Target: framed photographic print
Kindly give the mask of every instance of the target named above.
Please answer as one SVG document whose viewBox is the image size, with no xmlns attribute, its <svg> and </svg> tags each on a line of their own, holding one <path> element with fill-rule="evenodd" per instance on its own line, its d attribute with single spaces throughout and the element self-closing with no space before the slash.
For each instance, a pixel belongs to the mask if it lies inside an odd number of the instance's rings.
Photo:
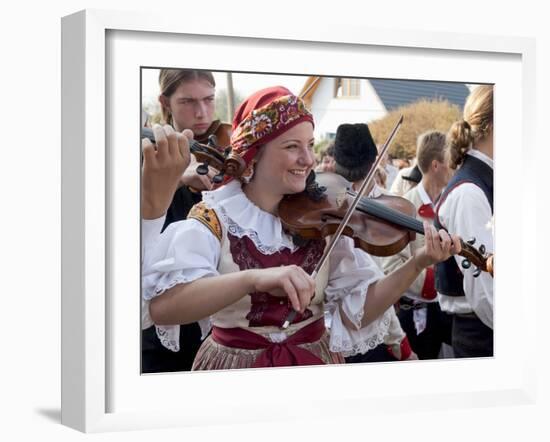
<svg viewBox="0 0 550 442">
<path fill-rule="evenodd" d="M 534 279 L 522 278 L 527 270 L 527 248 L 516 248 L 527 235 L 527 222 L 534 210 L 533 195 L 507 178 L 518 173 L 522 158 L 533 155 L 534 43 L 529 39 L 415 32 L 392 33 L 365 28 L 335 27 L 330 33 L 283 24 L 275 30 L 253 25 L 242 27 L 218 23 L 184 24 L 168 16 L 91 10 L 64 17 L 62 24 L 62 217 L 62 423 L 85 432 L 254 422 L 317 417 L 326 409 L 335 417 L 356 416 L 387 411 L 424 410 L 531 403 L 534 392 L 533 362 L 514 357 L 514 348 L 534 346 L 535 325 L 528 318 L 528 306 L 535 303 Z M 396 364 L 361 364 L 269 369 L 143 374 L 141 369 L 140 236 L 140 130 L 142 119 L 142 83 L 144 69 L 167 67 L 266 75 L 355 79 L 412 80 L 466 84 L 493 84 L 495 88 L 495 233 L 498 264 L 494 285 L 496 293 L 504 293 L 495 302 L 495 333 L 494 358 L 413 361 Z M 521 211 L 507 201 L 520 201 Z M 395 383 L 394 379 L 415 379 L 411 382 Z M 514 244 L 507 240 L 514 232 Z"/>
</svg>

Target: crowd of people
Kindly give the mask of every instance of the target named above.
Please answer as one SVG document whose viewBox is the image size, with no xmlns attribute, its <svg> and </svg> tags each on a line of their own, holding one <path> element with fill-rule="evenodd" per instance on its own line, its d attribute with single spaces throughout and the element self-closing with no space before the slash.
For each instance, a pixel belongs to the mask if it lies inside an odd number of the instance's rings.
<svg viewBox="0 0 550 442">
<path fill-rule="evenodd" d="M 154 140 L 142 139 L 142 373 L 287 366 L 486 356 L 493 355 L 493 274 L 477 271 L 461 254 L 464 239 L 474 238 L 484 246 L 483 256 L 493 254 L 492 209 L 493 175 L 493 91 L 491 86 L 480 86 L 473 90 L 465 103 L 463 119 L 454 123 L 447 134 L 433 130 L 419 134 L 415 162 L 400 168 L 391 159 L 383 158 L 362 198 L 375 202 L 383 195 L 405 199 L 415 213 L 408 217 L 422 222 L 422 231 L 391 256 L 375 256 L 346 234 L 333 241 L 332 235 L 301 238 L 287 228 L 278 209 L 286 196 L 311 191 L 314 175 L 335 174 L 347 180 L 350 191 L 359 189 L 373 166 L 381 148 L 374 141 L 366 123 L 340 124 L 333 142 L 319 159 L 314 152 L 314 118 L 300 97 L 279 85 L 251 93 L 237 108 L 231 125 L 215 120 L 215 80 L 209 71 L 162 69 L 159 78 L 163 123 L 152 125 Z M 189 146 L 192 139 L 204 144 L 215 139 L 220 155 L 230 151 L 244 166 L 243 172 L 214 184 L 211 178 L 219 172 L 209 167 L 199 173 Z"/>
</svg>

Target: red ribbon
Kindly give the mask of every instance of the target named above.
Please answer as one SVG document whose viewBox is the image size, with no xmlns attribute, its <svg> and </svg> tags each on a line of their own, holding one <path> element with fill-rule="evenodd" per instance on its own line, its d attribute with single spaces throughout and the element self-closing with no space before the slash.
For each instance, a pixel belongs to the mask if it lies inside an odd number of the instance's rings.
<svg viewBox="0 0 550 442">
<path fill-rule="evenodd" d="M 395 349 L 395 352 L 391 345 L 387 347 L 388 352 L 397 359 L 402 361 L 406 360 L 410 357 L 412 353 L 412 349 L 407 336 L 405 336 L 402 340 L 399 346 L 399 350 Z"/>
<path fill-rule="evenodd" d="M 428 267 L 426 269 L 424 282 L 421 293 L 422 298 L 429 300 L 432 300 L 436 298 L 437 294 L 435 287 L 435 275 L 433 267 Z"/>
<path fill-rule="evenodd" d="M 253 368 L 266 367 L 298 366 L 309 365 L 324 365 L 325 362 L 307 350 L 298 347 L 299 344 L 310 343 L 317 341 L 322 337 L 325 331 L 324 318 L 320 319 L 304 327 L 289 337 L 285 341 L 278 343 L 272 342 L 260 335 L 241 328 L 227 328 L 213 327 L 212 338 L 218 343 L 228 347 L 246 349 L 265 349 L 258 356 L 252 366 Z"/>
<path fill-rule="evenodd" d="M 418 212 L 419 215 L 424 218 L 430 219 L 434 219 L 435 217 L 435 212 L 434 212 L 432 204 L 423 204 L 423 205 L 419 207 Z"/>
</svg>

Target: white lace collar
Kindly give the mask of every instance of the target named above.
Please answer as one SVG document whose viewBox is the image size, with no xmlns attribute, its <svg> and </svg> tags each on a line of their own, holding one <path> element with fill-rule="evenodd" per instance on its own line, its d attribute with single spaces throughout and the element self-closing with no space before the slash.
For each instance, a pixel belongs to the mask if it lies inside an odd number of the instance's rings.
<svg viewBox="0 0 550 442">
<path fill-rule="evenodd" d="M 220 220 L 231 234 L 240 238 L 247 235 L 261 252 L 265 254 L 273 254 L 284 248 L 296 249 L 290 236 L 284 233 L 281 223 L 279 218 L 261 209 L 251 202 L 243 192 L 239 181 L 235 180 L 213 191 L 206 191 L 202 193 L 204 202 L 211 208 L 215 210 Z"/>
</svg>

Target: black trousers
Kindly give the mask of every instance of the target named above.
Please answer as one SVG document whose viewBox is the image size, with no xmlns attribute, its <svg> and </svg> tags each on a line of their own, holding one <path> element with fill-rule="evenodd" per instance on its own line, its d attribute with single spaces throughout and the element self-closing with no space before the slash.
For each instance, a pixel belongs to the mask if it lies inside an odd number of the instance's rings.
<svg viewBox="0 0 550 442">
<path fill-rule="evenodd" d="M 154 326 L 142 331 L 142 373 L 176 372 L 177 371 L 190 371 L 196 354 L 201 344 L 201 331 L 198 323 L 193 323 L 180 326 L 180 352 L 174 352 L 169 350 L 163 346 L 157 336 L 156 331 Z"/>
<path fill-rule="evenodd" d="M 452 337 L 452 346 L 454 351 L 455 357 L 459 358 L 474 357 L 489 357 L 493 356 L 493 330 L 485 325 L 474 313 L 466 315 L 453 314 Z"/>
<path fill-rule="evenodd" d="M 451 345 L 452 317 L 441 310 L 438 302 L 431 303 L 426 303 L 427 309 L 426 328 L 419 334 L 417 334 L 413 316 L 414 308 L 405 309 L 409 304 L 402 305 L 398 313 L 398 317 L 402 328 L 408 338 L 412 349 L 421 360 L 432 359 L 437 359 L 443 342 Z"/>
<path fill-rule="evenodd" d="M 398 361 L 388 350 L 388 346 L 382 343 L 373 349 L 364 354 L 359 354 L 345 358 L 346 363 L 360 363 L 379 362 L 383 362 Z"/>
</svg>

